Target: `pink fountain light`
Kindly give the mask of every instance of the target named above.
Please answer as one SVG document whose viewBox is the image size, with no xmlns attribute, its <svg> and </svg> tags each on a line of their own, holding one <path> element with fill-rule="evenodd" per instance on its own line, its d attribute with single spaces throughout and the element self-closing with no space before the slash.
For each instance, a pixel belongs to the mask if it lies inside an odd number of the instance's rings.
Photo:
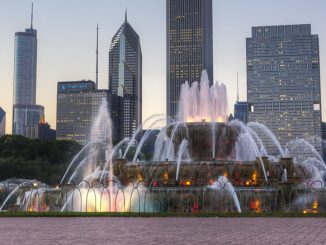
<svg viewBox="0 0 326 245">
<path fill-rule="evenodd" d="M 216 83 L 209 87 L 209 81 L 207 71 L 203 70 L 202 72 L 200 84 L 197 82 L 193 82 L 190 87 L 188 81 L 181 85 L 181 89 L 179 111 L 178 115 L 177 120 L 181 122 L 228 122 L 227 101 L 227 95 L 226 86 L 222 83 Z"/>
</svg>

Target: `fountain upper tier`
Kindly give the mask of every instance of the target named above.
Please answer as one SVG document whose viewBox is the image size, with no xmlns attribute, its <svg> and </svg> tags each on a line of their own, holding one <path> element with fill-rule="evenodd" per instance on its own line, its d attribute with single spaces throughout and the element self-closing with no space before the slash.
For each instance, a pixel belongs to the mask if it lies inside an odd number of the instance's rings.
<svg viewBox="0 0 326 245">
<path fill-rule="evenodd" d="M 213 159 L 236 159 L 235 144 L 238 137 L 239 128 L 224 123 L 210 122 L 212 123 L 203 122 L 195 122 L 193 123 L 184 123 L 180 124 L 172 125 L 167 128 L 167 135 L 170 139 L 172 134 L 175 134 L 172 138 L 173 143 L 175 148 L 175 152 L 178 152 L 181 143 L 185 138 L 189 143 L 189 148 L 190 158 L 195 161 L 209 161 Z"/>
</svg>

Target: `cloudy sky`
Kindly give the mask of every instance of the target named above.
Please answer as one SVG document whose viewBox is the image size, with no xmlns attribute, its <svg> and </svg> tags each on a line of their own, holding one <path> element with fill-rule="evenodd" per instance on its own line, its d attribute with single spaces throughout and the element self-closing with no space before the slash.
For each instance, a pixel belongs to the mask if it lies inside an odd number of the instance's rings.
<svg viewBox="0 0 326 245">
<path fill-rule="evenodd" d="M 90 79 L 95 81 L 95 65 L 96 23 L 100 24 L 99 56 L 100 88 L 108 88 L 108 52 L 111 38 L 123 22 L 125 9 L 128 9 L 128 20 L 140 36 L 143 55 L 143 115 L 144 119 L 155 113 L 165 113 L 166 63 L 166 26 L 165 19 L 166 9 L 164 0 L 34 0 L 34 27 L 38 32 L 38 50 L 37 103 L 45 106 L 46 119 L 55 129 L 56 111 L 56 85 L 58 81 Z M 326 86 L 324 81 L 326 77 L 326 19 L 325 14 L 326 0 L 213 0 L 214 63 L 214 79 L 226 83 L 228 90 L 229 111 L 233 113 L 233 105 L 236 99 L 236 73 L 239 72 L 240 90 L 240 99 L 246 99 L 245 38 L 250 36 L 252 26 L 263 25 L 294 24 L 312 24 L 312 33 L 319 34 L 320 44 L 322 96 L 326 98 Z M 11 133 L 14 56 L 14 32 L 21 31 L 30 26 L 30 0 L 0 0 L 0 105 L 7 113 L 7 133 Z M 326 119 L 326 103 L 324 98 L 322 102 L 324 119 Z"/>
</svg>

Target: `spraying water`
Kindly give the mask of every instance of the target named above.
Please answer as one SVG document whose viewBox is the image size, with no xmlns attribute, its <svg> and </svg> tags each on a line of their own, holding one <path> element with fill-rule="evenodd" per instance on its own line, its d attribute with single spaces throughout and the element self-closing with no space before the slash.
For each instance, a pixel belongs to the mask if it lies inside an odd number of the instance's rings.
<svg viewBox="0 0 326 245">
<path fill-rule="evenodd" d="M 209 82 L 207 71 L 203 70 L 200 83 L 196 82 L 192 83 L 190 87 L 188 81 L 181 85 L 180 102 L 178 117 L 178 121 L 183 122 L 199 122 L 203 121 L 210 122 L 227 122 L 228 117 L 227 108 L 227 97 L 226 86 L 222 83 L 216 83 L 210 87 Z"/>
<path fill-rule="evenodd" d="M 176 181 L 178 181 L 179 176 L 179 172 L 180 168 L 181 160 L 190 160 L 189 153 L 188 144 L 189 144 L 187 140 L 184 139 L 181 144 L 178 153 L 177 162 L 176 177 Z"/>
<path fill-rule="evenodd" d="M 233 186 L 228 180 L 225 176 L 220 176 L 217 181 L 216 181 L 210 186 L 208 186 L 209 189 L 216 190 L 222 190 L 224 189 L 228 191 L 232 197 L 234 201 L 234 203 L 236 207 L 238 212 L 241 213 L 241 208 L 240 203 L 234 188 Z"/>
</svg>

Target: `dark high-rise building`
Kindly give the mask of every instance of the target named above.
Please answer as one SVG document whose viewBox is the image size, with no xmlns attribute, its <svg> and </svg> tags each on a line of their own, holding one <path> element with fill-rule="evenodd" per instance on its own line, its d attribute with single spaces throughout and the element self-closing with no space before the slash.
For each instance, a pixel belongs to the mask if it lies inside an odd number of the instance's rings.
<svg viewBox="0 0 326 245">
<path fill-rule="evenodd" d="M 110 97 L 107 90 L 96 90 L 96 84 L 92 81 L 74 81 L 72 82 L 59 82 L 57 86 L 57 115 L 56 138 L 59 140 L 73 140 L 83 145 L 87 144 L 90 140 L 90 136 L 92 123 L 98 113 L 103 100 L 107 100 L 110 106 Z"/>
<path fill-rule="evenodd" d="M 249 122 L 248 121 L 248 104 L 247 102 L 243 102 L 237 101 L 234 106 L 234 119 L 236 119 L 245 123 Z"/>
<path fill-rule="evenodd" d="M 315 138 L 314 144 L 318 151 L 321 152 L 320 140 L 316 140 L 321 136 L 321 106 L 320 83 L 319 42 L 318 35 L 311 34 L 311 27 L 308 23 L 303 25 L 269 26 L 252 27 L 252 37 L 247 38 L 247 98 L 249 105 L 249 121 L 259 122 L 264 124 L 273 131 L 283 146 L 289 141 L 296 138 Z"/>
<path fill-rule="evenodd" d="M 202 70 L 206 68 L 211 85 L 213 82 L 213 54 L 212 13 L 212 0 L 167 0 L 167 8 L 166 12 L 167 18 L 166 22 L 167 38 L 167 115 L 175 117 L 177 113 L 179 104 L 181 84 L 188 80 L 190 84 L 195 81 L 199 82 Z"/>
<path fill-rule="evenodd" d="M 6 125 L 6 113 L 0 106 L 0 136 L 1 136 L 5 135 Z"/>
<path fill-rule="evenodd" d="M 44 113 L 43 107 L 36 105 L 36 85 L 37 63 L 37 31 L 33 27 L 33 23 L 31 20 L 31 27 L 23 32 L 19 32 L 15 33 L 15 46 L 14 77 L 13 120 L 13 126 L 12 128 L 13 134 L 29 137 L 28 129 L 37 125 Z M 32 16 L 33 18 L 33 11 Z"/>
<path fill-rule="evenodd" d="M 124 22 L 113 37 L 109 52 L 109 89 L 112 96 L 112 104 L 111 108 L 112 112 L 112 117 L 115 129 L 114 139 L 118 140 L 126 137 L 130 137 L 135 131 L 138 125 L 142 123 L 142 56 L 139 36 L 132 27 L 127 20 L 127 14 Z"/>
<path fill-rule="evenodd" d="M 50 125 L 46 122 L 45 121 L 43 117 L 43 120 L 40 121 L 36 127 L 36 138 L 42 140 L 55 140 L 56 138 L 56 130 L 52 129 L 51 129 Z"/>
<path fill-rule="evenodd" d="M 322 139 L 325 140 L 326 140 L 326 122 L 322 122 Z"/>
</svg>

